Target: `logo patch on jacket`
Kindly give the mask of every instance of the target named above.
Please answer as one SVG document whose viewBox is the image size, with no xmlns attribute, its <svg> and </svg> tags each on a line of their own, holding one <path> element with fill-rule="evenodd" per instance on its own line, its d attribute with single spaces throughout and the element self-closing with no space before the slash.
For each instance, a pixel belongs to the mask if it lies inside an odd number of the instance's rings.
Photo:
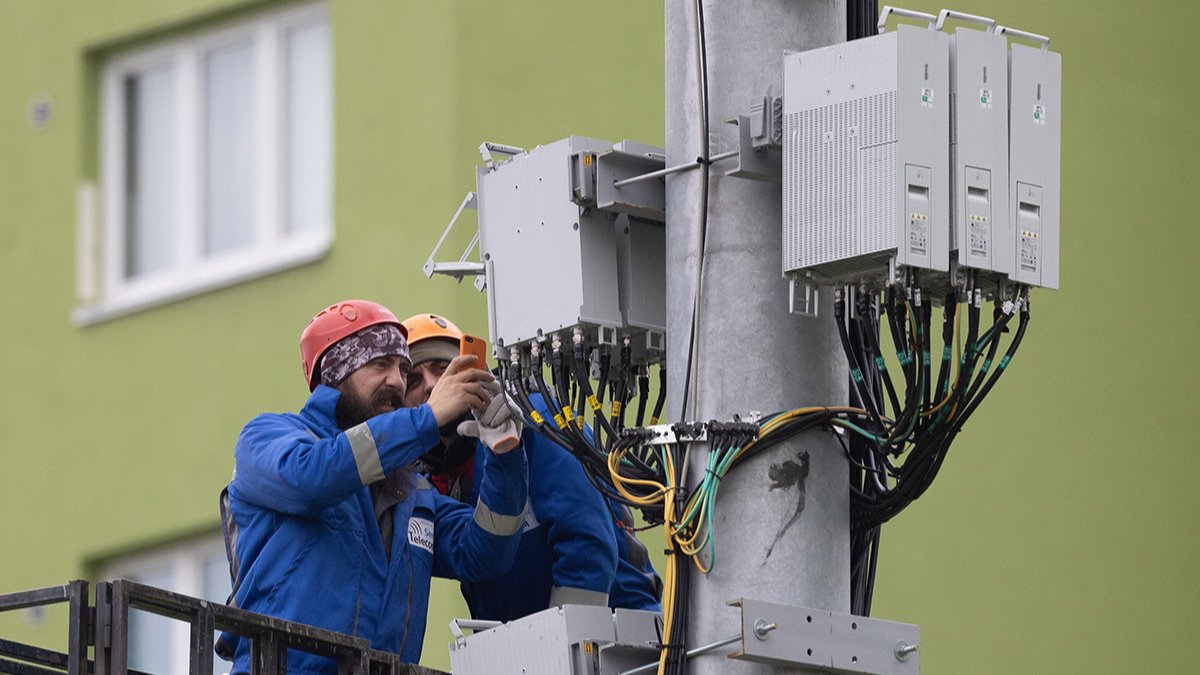
<svg viewBox="0 0 1200 675">
<path fill-rule="evenodd" d="M 421 548 L 432 554 L 434 545 L 434 525 L 432 521 L 423 518 L 411 517 L 408 524 L 408 543 L 412 546 Z"/>
<path fill-rule="evenodd" d="M 525 509 L 523 513 L 523 532 L 527 532 L 540 526 L 540 522 L 537 518 L 534 512 L 532 503 L 530 498 L 527 498 Z"/>
</svg>

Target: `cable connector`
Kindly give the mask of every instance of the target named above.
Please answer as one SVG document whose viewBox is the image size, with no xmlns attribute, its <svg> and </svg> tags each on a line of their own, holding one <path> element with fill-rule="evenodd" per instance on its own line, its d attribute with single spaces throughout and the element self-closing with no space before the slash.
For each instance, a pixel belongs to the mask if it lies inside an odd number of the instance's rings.
<svg viewBox="0 0 1200 675">
<path fill-rule="evenodd" d="M 652 428 L 640 427 L 634 428 L 625 428 L 620 430 L 618 436 L 621 440 L 620 447 L 639 447 L 647 445 L 655 444 L 656 431 Z"/>
<path fill-rule="evenodd" d="M 670 426 L 670 430 L 674 433 L 677 442 L 697 442 L 707 440 L 707 425 L 702 422 L 679 422 Z"/>
<path fill-rule="evenodd" d="M 731 422 L 721 422 L 714 420 L 707 423 L 710 439 L 715 444 L 720 439 L 727 439 L 732 445 L 741 446 L 756 438 L 760 429 L 757 423 L 742 422 L 735 414 L 735 420 Z"/>
</svg>

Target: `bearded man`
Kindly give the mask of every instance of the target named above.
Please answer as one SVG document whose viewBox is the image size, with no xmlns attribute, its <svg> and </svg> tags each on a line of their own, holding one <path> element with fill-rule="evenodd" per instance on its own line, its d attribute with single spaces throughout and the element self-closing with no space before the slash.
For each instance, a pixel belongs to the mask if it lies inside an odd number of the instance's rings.
<svg viewBox="0 0 1200 675">
<path fill-rule="evenodd" d="M 390 310 L 370 301 L 354 300 L 334 304 L 318 313 L 301 333 L 302 368 L 311 394 L 299 414 L 259 414 L 244 427 L 236 443 L 234 477 L 222 497 L 222 521 L 233 586 L 230 605 L 367 639 L 374 648 L 399 653 L 406 662 L 418 662 L 424 633 L 431 575 L 474 582 L 497 577 L 510 568 L 520 537 L 527 494 L 527 466 L 519 422 L 512 418 L 492 374 L 472 367 L 475 356 L 455 357 L 424 405 L 403 408 L 411 362 L 405 328 Z M 482 491 L 474 506 L 441 495 L 409 468 L 412 463 L 439 443 L 439 428 L 469 412 L 476 418 L 461 424 L 458 432 L 478 436 L 487 446 Z M 217 653 L 234 661 L 233 673 L 250 672 L 249 640 L 227 633 L 218 641 Z M 288 650 L 288 673 L 336 673 L 339 664 L 314 654 Z"/>
</svg>

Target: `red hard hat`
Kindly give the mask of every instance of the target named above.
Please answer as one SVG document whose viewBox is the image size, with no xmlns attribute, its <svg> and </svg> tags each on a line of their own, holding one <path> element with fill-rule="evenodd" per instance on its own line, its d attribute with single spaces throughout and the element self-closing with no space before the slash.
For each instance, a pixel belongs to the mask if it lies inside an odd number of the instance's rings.
<svg viewBox="0 0 1200 675">
<path fill-rule="evenodd" d="M 378 303 L 364 300 L 347 300 L 330 306 L 317 313 L 302 332 L 300 339 L 300 348 L 304 377 L 311 391 L 315 390 L 318 383 L 318 374 L 316 367 L 325 351 L 341 339 L 373 325 L 389 323 L 397 326 L 407 339 L 408 331 L 392 312 Z"/>
</svg>

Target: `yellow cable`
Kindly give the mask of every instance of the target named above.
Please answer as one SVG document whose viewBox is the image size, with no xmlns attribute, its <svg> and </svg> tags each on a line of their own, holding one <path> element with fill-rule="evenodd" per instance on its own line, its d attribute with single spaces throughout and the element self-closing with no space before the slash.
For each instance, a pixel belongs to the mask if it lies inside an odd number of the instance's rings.
<svg viewBox="0 0 1200 675">
<path fill-rule="evenodd" d="M 762 426 L 759 431 L 757 437 L 737 450 L 733 462 L 737 461 L 754 447 L 759 440 L 767 437 L 779 427 L 798 417 L 819 412 L 826 411 L 837 413 L 848 413 L 866 415 L 865 409 L 843 406 L 835 406 L 817 407 L 813 406 L 791 410 L 776 416 Z M 887 418 L 881 418 L 888 423 L 893 421 Z"/>
<path fill-rule="evenodd" d="M 664 468 L 668 485 L 663 497 L 664 523 L 664 531 L 666 542 L 667 561 L 666 580 L 664 591 L 663 610 L 663 638 L 664 644 L 669 643 L 674 619 L 673 611 L 675 602 L 676 587 L 676 566 L 678 562 L 675 555 L 673 542 L 674 536 L 674 499 L 675 483 L 674 468 L 671 462 L 665 462 Z M 665 672 L 668 651 L 665 647 L 660 653 L 658 672 L 661 675 Z"/>
<path fill-rule="evenodd" d="M 704 526 L 708 518 L 710 500 L 702 496 L 698 506 L 699 511 L 693 524 L 682 528 L 682 533 L 686 536 L 690 530 L 690 535 L 685 538 L 680 534 L 681 530 L 674 530 L 674 539 L 678 546 L 679 550 L 688 555 L 701 573 L 706 574 L 712 569 L 704 565 L 700 558 L 704 550 L 709 547 L 710 530 Z M 699 544 L 695 543 L 697 538 L 704 534 Z M 684 514 L 690 509 L 685 508 Z"/>
<path fill-rule="evenodd" d="M 609 453 L 608 464 L 609 472 L 614 486 L 624 497 L 639 505 L 645 506 L 654 505 L 663 494 L 674 490 L 651 480 L 629 478 L 619 474 L 619 468 L 620 462 L 629 451 L 627 448 Z M 657 490 L 653 493 L 644 497 L 636 496 L 626 489 L 625 484 L 649 486 Z"/>
</svg>

